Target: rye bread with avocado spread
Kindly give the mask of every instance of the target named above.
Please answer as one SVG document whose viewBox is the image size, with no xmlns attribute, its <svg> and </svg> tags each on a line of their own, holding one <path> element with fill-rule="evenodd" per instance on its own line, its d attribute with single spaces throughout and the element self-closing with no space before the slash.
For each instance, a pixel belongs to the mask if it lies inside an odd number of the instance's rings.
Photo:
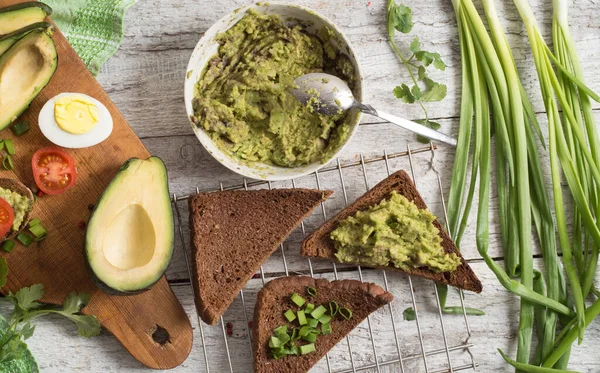
<svg viewBox="0 0 600 373">
<path fill-rule="evenodd" d="M 195 116 L 193 121 L 206 131 L 219 148 L 240 159 L 251 162 L 258 162 L 286 167 L 295 167 L 316 162 L 326 162 L 350 136 L 352 114 L 342 113 L 331 116 L 325 116 L 314 112 L 311 106 L 302 105 L 290 91 L 296 87 L 294 80 L 307 73 L 325 72 L 338 76 L 347 81 L 350 87 L 354 87 L 354 68 L 348 57 L 336 50 L 331 43 L 331 30 L 321 29 L 318 36 L 306 33 L 300 25 L 288 27 L 278 15 L 261 15 L 250 9 L 245 16 L 229 30 L 216 36 L 220 46 L 218 54 L 212 58 L 197 84 L 193 104 Z"/>
<path fill-rule="evenodd" d="M 436 273 L 454 271 L 461 263 L 460 258 L 454 253 L 446 253 L 442 246 L 442 239 L 437 228 L 433 224 L 436 218 L 428 209 L 420 209 L 413 203 L 396 191 L 392 191 L 388 198 L 364 211 L 359 211 L 355 214 L 339 222 L 338 227 L 330 234 L 337 251 L 335 255 L 340 262 L 347 263 L 359 263 L 369 266 L 385 266 L 392 265 L 397 268 L 401 269 L 425 267 Z"/>
</svg>

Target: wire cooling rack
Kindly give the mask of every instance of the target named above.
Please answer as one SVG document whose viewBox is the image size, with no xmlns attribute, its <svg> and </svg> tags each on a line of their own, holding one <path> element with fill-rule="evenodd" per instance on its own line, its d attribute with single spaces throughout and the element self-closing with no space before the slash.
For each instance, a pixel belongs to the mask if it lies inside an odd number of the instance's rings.
<svg viewBox="0 0 600 373">
<path fill-rule="evenodd" d="M 354 278 L 378 283 L 395 296 L 394 302 L 374 313 L 335 347 L 311 370 L 335 373 L 364 372 L 438 373 L 476 370 L 477 365 L 470 349 L 473 345 L 469 341 L 471 333 L 462 290 L 457 296 L 463 309 L 463 315 L 444 315 L 440 307 L 436 285 L 431 282 L 393 271 L 389 272 L 302 258 L 299 253 L 300 243 L 306 235 L 388 175 L 399 169 L 409 170 L 417 187 L 431 192 L 437 200 L 428 200 L 429 208 L 436 207 L 447 220 L 443 189 L 440 177 L 435 168 L 435 147 L 431 145 L 412 150 L 409 146 L 406 151 L 373 157 L 360 156 L 350 161 L 337 161 L 315 173 L 292 181 L 277 183 L 244 180 L 236 185 L 224 186 L 221 182 L 215 190 L 242 190 L 284 187 L 313 187 L 333 190 L 336 201 L 327 200 L 313 215 L 302 222 L 298 230 L 287 239 L 239 294 L 239 298 L 221 318 L 217 326 L 212 327 L 204 325 L 196 313 L 204 365 L 200 371 L 213 372 L 252 372 L 251 323 L 256 293 L 268 280 L 283 276 L 306 275 L 331 279 Z M 188 273 L 191 278 L 189 241 L 184 231 L 187 224 L 187 196 L 174 195 L 173 200 L 180 238 L 184 249 Z M 429 177 L 420 186 L 415 169 L 432 171 L 433 179 Z M 412 306 L 414 313 L 414 321 L 405 321 L 402 310 Z"/>
</svg>

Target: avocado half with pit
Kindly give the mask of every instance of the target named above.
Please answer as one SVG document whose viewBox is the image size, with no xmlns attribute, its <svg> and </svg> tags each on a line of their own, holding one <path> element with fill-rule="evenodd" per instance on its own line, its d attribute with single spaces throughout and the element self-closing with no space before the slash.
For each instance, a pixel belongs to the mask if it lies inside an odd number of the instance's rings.
<svg viewBox="0 0 600 373">
<path fill-rule="evenodd" d="M 57 67 L 58 58 L 56 49 L 53 40 L 46 32 L 37 30 L 29 33 L 12 45 L 0 58 L 0 130 L 4 129 L 28 108 L 31 103 L 48 83 L 52 77 Z"/>
<path fill-rule="evenodd" d="M 94 280 L 100 288 L 110 293 L 138 293 L 148 289 L 162 277 L 170 262 L 173 250 L 174 228 L 166 167 L 160 158 L 152 157 L 145 160 L 132 158 L 123 165 L 99 199 L 88 225 L 85 244 L 86 259 Z"/>
</svg>

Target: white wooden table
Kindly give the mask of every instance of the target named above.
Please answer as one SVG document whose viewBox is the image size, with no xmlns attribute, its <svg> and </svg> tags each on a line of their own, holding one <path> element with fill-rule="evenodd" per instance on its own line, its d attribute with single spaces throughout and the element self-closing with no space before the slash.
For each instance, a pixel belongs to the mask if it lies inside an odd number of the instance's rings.
<svg viewBox="0 0 600 373">
<path fill-rule="evenodd" d="M 234 9 L 249 2 L 242 0 L 183 0 L 175 2 L 156 0 L 140 0 L 126 15 L 124 40 L 121 48 L 99 74 L 98 79 L 152 154 L 162 157 L 169 170 L 171 193 L 188 194 L 197 188 L 218 188 L 217 180 L 229 184 L 241 181 L 238 177 L 219 165 L 203 150 L 190 129 L 183 105 L 183 82 L 189 56 L 197 41 L 212 23 Z M 393 113 L 412 119 L 422 118 L 418 108 L 402 104 L 391 94 L 394 86 L 409 80 L 388 45 L 385 32 L 385 9 L 387 0 L 300 0 L 295 2 L 311 7 L 334 20 L 354 44 L 365 75 L 366 101 Z M 28 342 L 43 372 L 132 372 L 145 370 L 108 332 L 90 340 L 77 337 L 73 325 L 61 319 L 51 317 L 36 321 L 36 335 Z M 471 222 L 461 249 L 484 284 L 482 295 L 466 294 L 466 305 L 486 310 L 487 316 L 470 318 L 472 352 L 481 372 L 510 371 L 495 350 L 500 348 L 514 356 L 516 345 L 518 301 L 504 290 L 479 257 L 474 246 L 474 226 Z M 456 134 L 460 83 L 460 66 L 457 35 L 453 11 L 449 0 L 405 1 L 413 10 L 415 23 L 414 34 L 419 35 L 424 47 L 440 52 L 449 67 L 444 73 L 434 72 L 434 77 L 448 85 L 448 97 L 441 103 L 428 105 L 430 116 L 443 124 L 442 130 Z M 572 29 L 589 85 L 596 91 L 600 91 L 600 16 L 600 2 L 596 0 L 575 0 L 571 8 Z M 412 134 L 366 117 L 357 135 L 341 158 L 352 159 L 362 152 L 367 156 L 419 147 Z M 181 243 L 178 239 L 175 255 L 167 276 L 196 328 L 194 348 L 187 361 L 173 372 L 204 372 L 206 368 Z M 530 93 L 541 122 L 545 123 L 533 65 L 523 26 L 510 1 L 501 1 L 505 25 L 526 88 Z M 414 278 L 426 349 L 444 348 L 439 333 L 440 324 L 431 283 Z M 406 288 L 407 276 L 390 275 L 389 280 L 396 299 L 393 304 L 403 356 L 419 351 L 414 322 L 402 321 L 402 310 L 412 305 Z M 594 347 L 600 340 L 600 323 L 594 322 L 587 331 L 584 345 L 573 349 L 570 368 L 583 372 L 600 372 L 600 356 Z M 433 212 L 442 214 L 435 173 L 427 166 L 428 156 L 415 155 L 418 186 Z M 232 353 L 250 361 L 240 303 L 236 302 L 224 317 L 234 321 L 234 334 L 228 339 Z M 212 372 L 229 371 L 223 352 L 221 328 L 204 326 Z M 367 327 L 363 324 L 351 337 L 355 359 L 373 362 Z M 449 344 L 463 343 L 466 335 L 463 317 L 444 316 Z M 444 188 L 448 188 L 454 151 L 441 148 L 436 153 L 435 166 L 440 172 Z M 396 353 L 393 333 L 389 331 L 375 336 L 381 359 Z M 551 11 L 549 1 L 531 1 L 548 36 Z M 355 198 L 365 190 L 359 175 L 351 172 L 348 178 L 349 198 Z M 330 353 L 333 367 L 347 366 L 348 354 L 344 344 Z M 502 261 L 497 228 L 491 231 L 491 255 Z M 266 265 L 265 271 L 281 272 L 279 253 Z M 246 290 L 250 305 L 261 280 L 252 280 Z M 413 364 L 405 364 L 406 372 L 424 372 L 422 361 L 417 358 Z M 364 271 L 365 279 L 381 283 L 381 274 L 375 271 Z M 385 323 L 390 313 L 384 310 L 373 317 L 373 324 Z M 324 175 L 322 180 L 324 189 L 337 179 Z M 250 371 L 250 364 L 234 366 L 236 372 Z M 459 366 L 464 358 L 464 353 L 453 358 L 453 366 Z M 457 294 L 451 291 L 450 303 L 458 304 Z M 386 372 L 399 371 L 398 365 L 381 369 Z M 288 258 L 293 268 L 297 261 L 291 253 Z M 395 167 L 408 168 L 405 158 Z M 321 362 L 315 370 L 322 371 L 327 367 Z M 357 278 L 354 271 L 342 275 Z M 370 179 L 371 186 L 381 174 Z M 596 107 L 600 118 L 600 105 Z"/>
</svg>

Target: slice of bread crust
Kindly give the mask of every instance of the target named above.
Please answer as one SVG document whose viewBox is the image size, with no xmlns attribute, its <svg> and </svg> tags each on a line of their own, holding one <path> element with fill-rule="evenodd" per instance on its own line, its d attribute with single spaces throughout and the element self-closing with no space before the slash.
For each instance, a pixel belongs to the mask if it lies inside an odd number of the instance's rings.
<svg viewBox="0 0 600 373">
<path fill-rule="evenodd" d="M 215 325 L 249 279 L 258 271 L 260 267 L 303 220 L 318 206 L 331 195 L 332 191 L 325 191 L 306 189 L 274 189 L 272 190 L 228 191 L 197 194 L 189 199 L 191 239 L 193 250 L 193 277 L 196 307 L 203 321 L 211 325 Z"/>
<path fill-rule="evenodd" d="M 8 178 L 0 178 L 0 188 L 10 190 L 28 198 L 31 202 L 30 204 L 30 208 L 25 214 L 22 223 L 17 231 L 11 230 L 4 237 L 0 238 L 0 242 L 12 239 L 17 236 L 22 229 L 27 226 L 27 225 L 31 219 L 31 213 L 33 209 L 34 203 L 34 197 L 32 191 L 22 183 L 16 180 Z"/>
<path fill-rule="evenodd" d="M 343 280 L 330 282 L 324 279 L 314 279 L 310 277 L 297 276 L 279 278 L 271 281 L 258 293 L 256 306 L 254 311 L 253 334 L 254 373 L 276 373 L 287 372 L 291 373 L 306 372 L 313 366 L 332 348 L 373 312 L 392 301 L 393 297 L 391 293 L 385 291 L 377 285 L 370 283 L 365 283 L 355 280 Z M 289 296 L 294 293 L 300 294 L 308 301 L 316 305 L 326 305 L 331 301 L 336 301 L 339 305 L 348 307 L 352 312 L 352 317 L 348 320 L 336 318 L 331 320 L 332 333 L 328 335 L 319 335 L 315 343 L 315 351 L 306 355 L 294 356 L 288 356 L 278 359 L 272 358 L 268 342 L 275 328 L 288 322 L 283 316 L 283 312 L 293 307 Z M 318 293 L 313 297 L 306 295 L 306 290 L 308 286 L 314 287 Z"/>
<path fill-rule="evenodd" d="M 331 232 L 336 229 L 340 221 L 355 214 L 358 210 L 365 210 L 387 198 L 391 192 L 395 190 L 414 203 L 419 209 L 426 209 L 427 207 L 408 174 L 404 171 L 398 171 L 382 181 L 372 189 L 327 222 L 304 240 L 301 249 L 302 256 L 325 258 L 333 260 L 337 260 L 335 256 L 336 250 L 334 243 L 330 238 Z M 406 272 L 411 275 L 420 276 L 437 282 L 480 293 L 482 289 L 482 284 L 462 256 L 454 243 L 437 219 L 432 223 L 439 230 L 439 234 L 442 239 L 442 245 L 446 253 L 454 253 L 460 257 L 461 265 L 454 271 L 450 272 L 436 273 L 425 267 L 411 269 L 406 271 L 390 266 L 380 268 Z"/>
</svg>

